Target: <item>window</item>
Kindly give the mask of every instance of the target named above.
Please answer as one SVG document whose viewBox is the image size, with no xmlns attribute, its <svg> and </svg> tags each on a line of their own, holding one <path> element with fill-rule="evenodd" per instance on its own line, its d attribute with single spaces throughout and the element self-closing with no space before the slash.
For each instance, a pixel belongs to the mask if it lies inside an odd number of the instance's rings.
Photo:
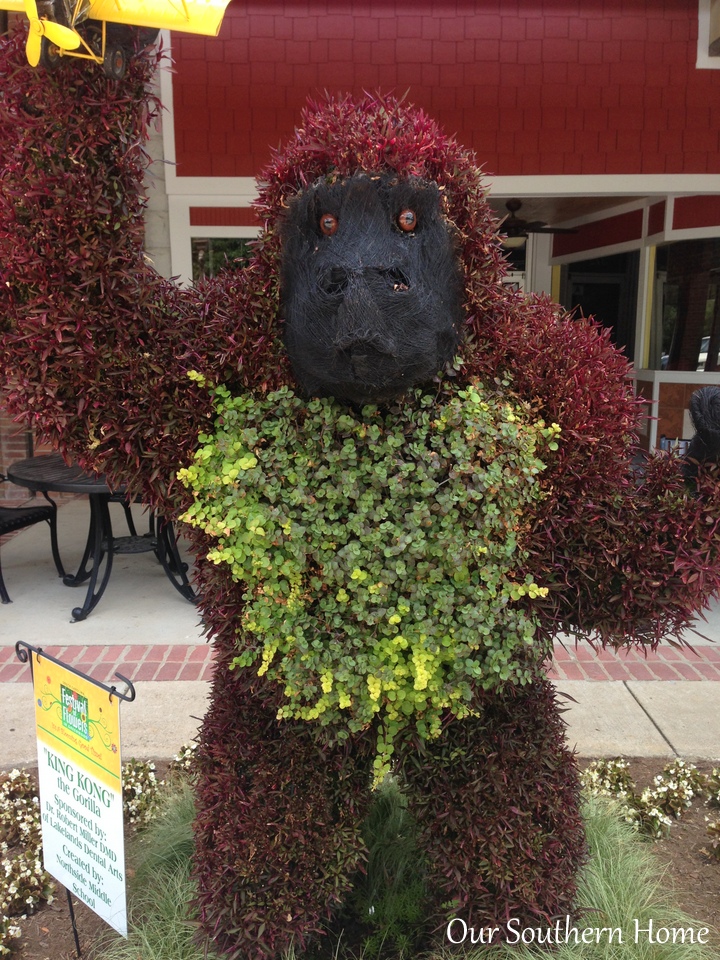
<svg viewBox="0 0 720 960">
<path fill-rule="evenodd" d="M 658 247 L 656 257 L 656 279 L 654 296 L 650 367 L 654 369 L 681 371 L 714 372 L 720 370 L 720 239 L 681 241 Z"/>
<path fill-rule="evenodd" d="M 249 245 L 251 241 L 247 238 L 192 238 L 192 278 L 194 283 L 204 277 L 213 277 L 225 268 L 236 269 L 243 266 L 249 258 Z"/>
<path fill-rule="evenodd" d="M 637 294 L 638 288 L 639 252 L 633 251 L 571 263 L 563 269 L 563 289 L 561 301 L 567 310 L 577 310 L 586 317 L 592 317 L 610 330 L 610 337 L 615 346 L 624 350 L 626 356 L 632 361 L 634 354 Z"/>
</svg>

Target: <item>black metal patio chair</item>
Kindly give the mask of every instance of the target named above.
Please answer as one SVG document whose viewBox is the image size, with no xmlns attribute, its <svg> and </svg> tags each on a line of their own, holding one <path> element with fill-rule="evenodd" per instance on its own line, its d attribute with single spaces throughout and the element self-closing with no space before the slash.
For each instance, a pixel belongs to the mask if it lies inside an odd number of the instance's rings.
<svg viewBox="0 0 720 960">
<path fill-rule="evenodd" d="M 63 576 L 64 572 L 59 553 L 57 534 L 57 511 L 54 503 L 49 503 L 18 507 L 0 506 L 0 536 L 31 526 L 44 520 L 50 527 L 51 548 L 53 557 L 59 576 Z M 0 601 L 4 604 L 11 602 L 4 581 L 0 564 Z M 0 482 L 5 482 L 8 478 L 0 474 Z"/>
</svg>

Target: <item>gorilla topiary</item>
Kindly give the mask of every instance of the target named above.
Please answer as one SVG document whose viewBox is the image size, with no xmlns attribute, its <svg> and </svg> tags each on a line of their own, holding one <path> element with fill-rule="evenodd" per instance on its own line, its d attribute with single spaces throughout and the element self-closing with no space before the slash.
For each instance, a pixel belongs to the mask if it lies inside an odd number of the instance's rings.
<svg viewBox="0 0 720 960">
<path fill-rule="evenodd" d="M 267 957 L 322 933 L 349 890 L 365 856 L 360 827 L 376 780 L 392 767 L 404 787 L 427 863 L 429 919 L 439 925 L 455 914 L 477 928 L 543 921 L 572 912 L 577 871 L 585 856 L 575 765 L 544 666 L 555 633 L 564 629 L 609 646 L 656 643 L 679 634 L 720 586 L 716 467 L 691 463 L 691 495 L 675 458 L 652 458 L 639 476 L 631 465 L 640 406 L 631 393 L 628 364 L 601 329 L 542 298 L 525 298 L 503 287 L 504 262 L 476 160 L 422 113 L 386 96 L 331 100 L 307 108 L 294 137 L 263 173 L 257 210 L 265 225 L 246 266 L 185 291 L 157 276 L 142 254 L 142 144 L 154 104 L 145 89 L 153 64 L 139 57 L 117 85 L 75 67 L 50 78 L 27 69 L 17 38 L 2 49 L 0 248 L 3 270 L 0 359 L 10 407 L 71 456 L 191 524 L 201 609 L 219 663 L 200 742 L 195 867 L 202 927 L 229 957 Z M 711 391 L 698 399 L 698 457 L 716 456 L 717 395 Z"/>
</svg>

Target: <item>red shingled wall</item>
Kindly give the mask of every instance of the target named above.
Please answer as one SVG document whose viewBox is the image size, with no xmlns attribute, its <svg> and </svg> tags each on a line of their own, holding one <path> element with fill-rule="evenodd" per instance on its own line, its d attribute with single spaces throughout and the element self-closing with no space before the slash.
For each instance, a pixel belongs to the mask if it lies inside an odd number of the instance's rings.
<svg viewBox="0 0 720 960">
<path fill-rule="evenodd" d="M 474 150 L 489 172 L 499 175 L 539 174 L 720 173 L 720 125 L 710 117 L 720 94 L 720 71 L 696 70 L 697 2 L 686 0 L 539 0 L 535 2 L 408 0 L 368 0 L 359 3 L 286 0 L 232 0 L 218 39 L 173 35 L 176 146 L 179 176 L 255 176 L 269 159 L 269 149 L 291 134 L 307 96 L 329 91 L 393 90 L 425 109 Z"/>
</svg>

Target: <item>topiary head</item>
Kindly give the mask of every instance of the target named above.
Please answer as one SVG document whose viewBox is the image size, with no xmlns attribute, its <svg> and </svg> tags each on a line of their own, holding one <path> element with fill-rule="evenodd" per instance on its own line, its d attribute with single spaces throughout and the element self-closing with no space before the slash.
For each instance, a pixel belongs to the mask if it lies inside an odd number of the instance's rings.
<svg viewBox="0 0 720 960">
<path fill-rule="evenodd" d="M 249 267 L 247 300 L 237 301 L 237 312 L 248 318 L 243 326 L 262 324 L 262 348 L 271 367 L 281 364 L 277 344 L 285 346 L 292 362 L 275 382 L 301 386 L 307 394 L 332 396 L 357 403 L 381 401 L 432 379 L 456 353 L 474 353 L 477 306 L 507 295 L 501 282 L 505 269 L 494 215 L 485 198 L 485 185 L 474 155 L 448 136 L 425 113 L 390 96 L 364 94 L 359 100 L 349 96 L 308 104 L 293 138 L 274 156 L 259 178 L 258 217 L 264 224 Z M 272 321 L 252 304 L 259 289 L 275 302 Z M 348 304 L 351 286 L 364 286 L 361 311 Z M 256 363 L 241 372 L 242 387 L 254 389 Z M 326 213 L 338 220 L 335 233 L 323 234 L 319 221 Z M 398 216 L 408 210 L 419 218 L 409 231 L 398 225 Z M 360 243 L 371 237 L 363 252 L 364 271 L 352 267 Z"/>
</svg>

